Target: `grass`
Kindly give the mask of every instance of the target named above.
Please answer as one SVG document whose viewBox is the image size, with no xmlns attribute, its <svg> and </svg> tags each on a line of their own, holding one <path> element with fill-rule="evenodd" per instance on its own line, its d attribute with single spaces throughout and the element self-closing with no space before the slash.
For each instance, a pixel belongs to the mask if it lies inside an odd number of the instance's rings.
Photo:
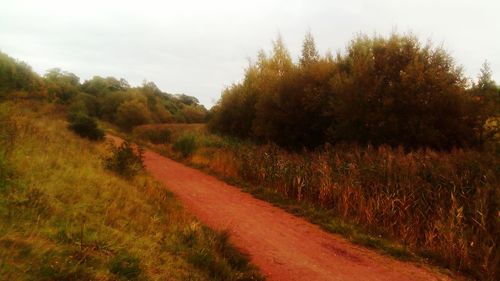
<svg viewBox="0 0 500 281">
<path fill-rule="evenodd" d="M 110 152 L 109 143 L 86 140 L 69 131 L 60 110 L 55 105 L 29 102 L 20 103 L 4 102 L 0 104 L 0 220 L 0 280 L 262 280 L 261 276 L 245 257 L 229 244 L 226 233 L 214 231 L 202 225 L 182 208 L 169 191 L 146 174 L 140 173 L 132 178 L 125 178 L 104 168 L 103 160 Z"/>
<path fill-rule="evenodd" d="M 149 145 L 152 149 L 192 166 L 203 170 L 237 186 L 259 198 L 270 202 L 296 215 L 304 217 L 328 231 L 343 235 L 351 241 L 380 251 L 403 260 L 423 261 L 466 274 L 469 278 L 483 280 L 498 280 L 500 276 L 500 222 L 498 218 L 500 202 L 500 166 L 498 154 L 493 151 L 455 150 L 448 152 L 425 150 L 411 152 L 385 147 L 327 146 L 321 150 L 298 153 L 290 153 L 273 146 L 260 146 L 236 141 L 204 132 L 192 132 L 198 147 L 189 157 L 184 158 L 172 148 L 172 143 Z"/>
</svg>

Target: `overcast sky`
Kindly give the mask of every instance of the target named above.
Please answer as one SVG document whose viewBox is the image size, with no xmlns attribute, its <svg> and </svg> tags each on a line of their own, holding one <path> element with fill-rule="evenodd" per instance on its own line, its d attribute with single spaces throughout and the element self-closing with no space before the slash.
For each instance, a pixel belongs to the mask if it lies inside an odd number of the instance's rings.
<svg viewBox="0 0 500 281">
<path fill-rule="evenodd" d="M 314 36 L 320 52 L 343 50 L 347 42 L 358 32 L 387 35 L 394 30 L 401 32 L 413 31 L 424 43 L 428 38 L 438 45 L 444 46 L 464 69 L 467 76 L 475 79 L 484 60 L 490 63 L 496 81 L 500 83 L 500 0 L 407 0 L 295 1 L 291 0 L 269 1 L 252 0 L 248 1 L 191 1 L 187 0 L 167 1 L 89 1 L 47 1 L 0 0 L 0 50 L 31 65 L 41 75 L 48 69 L 55 67 L 74 73 L 83 81 L 95 75 L 125 78 L 132 85 L 140 85 L 144 79 L 155 82 L 162 90 L 171 93 L 183 93 L 198 97 L 201 102 L 209 107 L 215 103 L 224 87 L 240 80 L 249 58 L 255 58 L 259 49 L 269 50 L 273 39 L 280 33 L 294 58 L 299 56 L 303 37 L 309 29 Z"/>
</svg>

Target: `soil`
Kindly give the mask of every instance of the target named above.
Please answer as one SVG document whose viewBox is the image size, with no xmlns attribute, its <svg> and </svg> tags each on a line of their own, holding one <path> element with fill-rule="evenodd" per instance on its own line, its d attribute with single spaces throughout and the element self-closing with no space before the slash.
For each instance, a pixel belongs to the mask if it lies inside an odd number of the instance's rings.
<svg viewBox="0 0 500 281">
<path fill-rule="evenodd" d="M 204 223 L 212 228 L 229 231 L 231 242 L 241 251 L 248 255 L 253 263 L 261 269 L 267 280 L 274 281 L 314 280 L 321 281 L 341 280 L 345 281 L 378 280 L 390 281 L 415 280 L 452 280 L 449 276 L 437 272 L 424 265 L 400 261 L 380 254 L 372 250 L 353 244 L 340 236 L 323 231 L 317 226 L 259 199 L 198 170 L 186 166 L 146 149 L 144 156 L 144 160 L 147 171 L 174 193 L 187 209 Z M 119 138 L 110 137 L 117 142 Z"/>
</svg>

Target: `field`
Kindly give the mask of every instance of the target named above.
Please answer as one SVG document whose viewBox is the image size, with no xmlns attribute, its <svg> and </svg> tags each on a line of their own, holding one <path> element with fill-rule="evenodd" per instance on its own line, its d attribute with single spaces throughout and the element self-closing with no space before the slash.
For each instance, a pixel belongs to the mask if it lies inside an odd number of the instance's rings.
<svg viewBox="0 0 500 281">
<path fill-rule="evenodd" d="M 423 149 L 411 152 L 388 147 L 326 146 L 321 150 L 292 153 L 272 145 L 257 145 L 211 134 L 197 127 L 196 131 L 187 130 L 165 143 L 148 144 L 153 148 L 167 155 L 203 169 L 244 187 L 258 197 L 272 202 L 296 214 L 304 216 L 330 231 L 342 234 L 354 242 L 379 249 L 384 252 L 404 259 L 425 260 L 467 274 L 472 278 L 494 280 L 499 276 L 499 262 L 500 256 L 498 247 L 500 234 L 499 216 L 500 196 L 499 160 L 494 152 L 460 149 L 444 152 Z M 187 148 L 178 144 L 192 138 L 192 144 Z"/>
<path fill-rule="evenodd" d="M 143 172 L 132 178 L 124 178 L 104 168 L 103 160 L 110 152 L 109 144 L 102 142 L 93 142 L 82 139 L 68 130 L 63 107 L 54 104 L 33 102 L 2 102 L 0 109 L 0 280 L 261 280 L 259 273 L 228 242 L 228 233 L 214 231 L 204 226 L 184 210 L 166 189 Z"/>
</svg>

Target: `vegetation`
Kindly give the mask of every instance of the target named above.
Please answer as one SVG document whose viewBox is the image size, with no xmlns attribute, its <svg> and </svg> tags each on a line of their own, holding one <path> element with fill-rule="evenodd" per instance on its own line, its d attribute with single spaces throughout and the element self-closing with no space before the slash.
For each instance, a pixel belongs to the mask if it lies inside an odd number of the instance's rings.
<svg viewBox="0 0 500 281">
<path fill-rule="evenodd" d="M 144 167 L 143 162 L 143 149 L 140 147 L 134 147 L 128 142 L 126 141 L 118 146 L 112 145 L 111 154 L 105 158 L 105 167 L 117 173 L 122 176 L 126 177 L 130 177 L 134 176 L 143 170 Z"/>
<path fill-rule="evenodd" d="M 158 144 L 167 143 L 171 140 L 172 136 L 172 130 L 168 128 L 163 125 L 145 125 L 139 126 L 134 128 L 132 135 L 138 137 L 142 139 L 150 142 L 154 144 Z"/>
<path fill-rule="evenodd" d="M 256 196 L 269 201 L 293 213 L 307 218 L 328 230 L 345 236 L 356 243 L 379 249 L 394 256 L 407 259 L 423 258 L 437 264 L 466 273 L 472 277 L 484 280 L 495 280 L 498 275 L 500 225 L 498 221 L 498 211 L 500 207 L 500 163 L 497 154 L 465 149 L 456 149 L 446 152 L 421 149 L 408 153 L 402 148 L 344 145 L 327 145 L 315 151 L 291 152 L 274 145 L 257 145 L 207 133 L 198 129 L 178 136 L 191 135 L 196 145 L 196 150 L 186 158 L 179 154 L 172 146 L 177 140 L 164 144 L 148 144 L 154 149 L 170 157 L 177 158 L 243 187 Z"/>
<path fill-rule="evenodd" d="M 422 44 L 415 36 L 394 34 L 388 37 L 357 35 L 342 53 L 319 55 L 312 36 L 308 33 L 304 41 L 301 57 L 294 63 L 281 38 L 276 39 L 271 54 L 262 51 L 246 70 L 242 81 L 225 89 L 218 103 L 211 111 L 207 132 L 201 124 L 171 124 L 185 122 L 198 123 L 207 120 L 207 112 L 193 96 L 164 94 L 151 81 L 133 88 L 123 79 L 95 77 L 83 83 L 73 74 L 54 69 L 41 78 L 26 65 L 0 54 L 0 98 L 40 97 L 51 102 L 50 106 L 64 108 L 72 124 L 78 115 L 86 119 L 82 132 L 92 131 L 94 118 L 109 122 L 163 153 L 214 173 L 230 181 L 242 183 L 254 194 L 305 217 L 331 231 L 343 234 L 355 242 L 381 249 L 396 256 L 421 257 L 481 280 L 500 280 L 500 156 L 500 89 L 493 79 L 488 64 L 484 64 L 477 81 L 468 80 L 447 52 L 430 44 Z M 0 150 L 0 212 L 6 219 L 0 221 L 0 257 L 0 276 L 19 276 L 22 265 L 38 264 L 22 274 L 60 279 L 82 279 L 109 274 L 129 279 L 161 276 L 151 269 L 157 267 L 160 272 L 179 272 L 174 278 L 230 280 L 239 273 L 254 279 L 254 271 L 227 246 L 227 234 L 211 232 L 172 206 L 172 198 L 140 172 L 140 160 L 129 143 L 113 149 L 103 165 L 96 155 L 106 158 L 102 143 L 90 143 L 67 134 L 60 119 L 52 125 L 44 116 L 32 124 L 23 115 L 4 115 L 0 130 L 3 146 L 12 148 Z M 101 166 L 106 166 L 121 175 L 136 175 L 129 178 L 108 173 Z M 133 217 L 137 226 L 122 222 Z M 49 145 L 42 146 L 40 139 L 51 140 Z M 64 147 L 64 155 L 57 152 L 55 147 Z M 54 174 L 70 176 L 55 179 Z M 28 229 L 26 221 L 37 227 Z M 77 189 L 69 193 L 68 185 Z"/>
<path fill-rule="evenodd" d="M 499 89 L 485 77 L 486 82 L 482 82 L 470 89 L 467 88 L 467 80 L 449 55 L 443 49 L 434 47 L 430 43 L 424 46 L 412 35 L 393 34 L 389 37 L 357 35 L 348 45 L 343 54 L 319 56 L 312 35 L 307 35 L 304 41 L 302 55 L 298 63 L 293 62 L 281 38 L 275 40 L 271 55 L 261 50 L 256 62 L 250 64 L 241 83 L 235 84 L 225 90 L 213 111 L 210 127 L 213 131 L 240 137 L 247 137 L 260 142 L 272 142 L 291 149 L 314 148 L 328 142 L 332 144 L 347 142 L 351 143 L 398 146 L 409 148 L 429 147 L 441 150 L 478 145 L 482 140 L 478 133 L 483 125 L 485 109 L 479 103 L 494 99 L 498 102 Z M 493 97 L 487 99 L 481 95 L 478 102 L 472 93 L 484 92 L 486 87 Z"/>
<path fill-rule="evenodd" d="M 125 178 L 105 169 L 102 159 L 110 153 L 106 144 L 102 142 L 93 142 L 79 137 L 67 130 L 64 111 L 61 105 L 29 101 L 17 102 L 6 101 L 0 105 L 0 280 L 244 280 L 261 280 L 257 272 L 244 257 L 227 243 L 227 234 L 213 231 L 203 226 L 191 216 L 185 212 L 166 189 L 143 173 L 139 172 L 133 177 Z"/>
<path fill-rule="evenodd" d="M 298 63 L 294 65 L 280 38 L 276 41 L 271 56 L 260 51 L 257 63 L 249 65 L 242 83 L 233 85 L 224 91 L 219 102 L 213 109 L 208 129 L 227 136 L 211 135 L 201 130 L 193 132 L 196 149 L 184 161 L 212 172 L 232 182 L 242 183 L 252 193 L 306 217 L 328 229 L 345 235 L 355 242 L 379 248 L 393 255 L 408 257 L 419 256 L 482 280 L 497 280 L 500 275 L 500 224 L 498 218 L 500 199 L 498 123 L 500 89 L 491 79 L 491 72 L 485 63 L 476 84 L 468 82 L 446 51 L 429 45 L 423 46 L 412 36 L 393 35 L 388 38 L 359 36 L 350 43 L 346 54 L 319 56 L 309 35 L 304 42 L 303 54 Z M 151 146 L 172 157 L 179 157 L 172 145 L 180 138 L 174 135 L 168 144 Z M 232 139 L 227 135 L 255 141 L 258 145 Z"/>
<path fill-rule="evenodd" d="M 173 146 L 173 148 L 181 153 L 183 157 L 187 157 L 191 155 L 195 150 L 196 149 L 196 145 L 195 136 L 191 134 L 187 133 L 180 136 L 176 141 Z"/>
<path fill-rule="evenodd" d="M 104 131 L 98 127 L 96 120 L 86 115 L 81 115 L 79 114 L 71 118 L 69 128 L 82 137 L 87 138 L 91 140 L 100 140 L 104 138 Z"/>
<path fill-rule="evenodd" d="M 41 78 L 36 73 L 32 71 L 31 67 L 25 63 L 17 61 L 0 51 L 0 98 L 7 96 L 7 94 L 18 97 L 21 96 L 26 96 L 29 92 L 30 97 L 42 98 L 46 96 L 46 92 Z"/>
<path fill-rule="evenodd" d="M 107 121 L 119 126 L 126 131 L 130 131 L 136 126 L 145 124 L 168 123 L 194 123 L 205 122 L 207 111 L 196 98 L 182 94 L 174 95 L 163 92 L 152 82 L 144 82 L 142 86 L 136 87 L 131 87 L 126 80 L 109 77 L 104 78 L 97 76 L 81 83 L 79 77 L 72 73 L 56 68 L 48 70 L 44 76 L 40 77 L 25 63 L 16 61 L 5 54 L 0 52 L 0 98 L 18 97 L 41 98 L 61 104 L 68 105 L 71 114 L 78 114 Z"/>
</svg>

